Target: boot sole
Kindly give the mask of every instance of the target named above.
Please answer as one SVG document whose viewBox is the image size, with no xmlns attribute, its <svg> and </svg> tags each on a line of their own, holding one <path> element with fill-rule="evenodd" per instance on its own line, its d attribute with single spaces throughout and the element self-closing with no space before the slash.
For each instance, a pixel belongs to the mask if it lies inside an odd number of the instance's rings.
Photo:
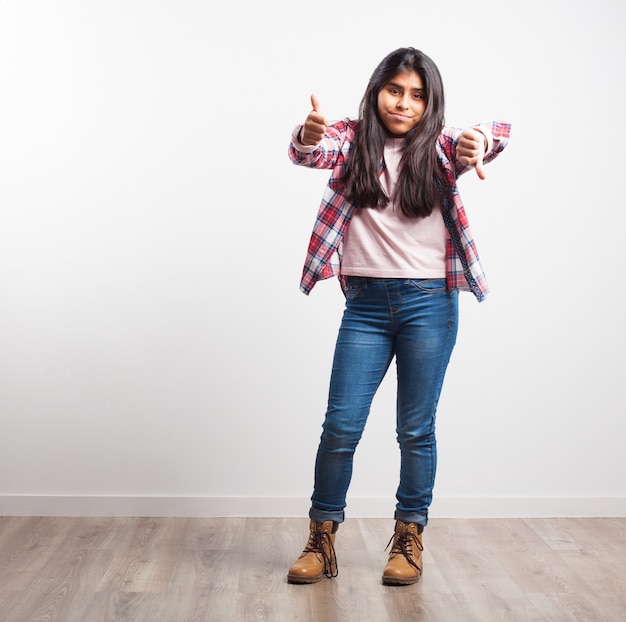
<svg viewBox="0 0 626 622">
<path fill-rule="evenodd" d="M 324 575 L 317 576 L 313 577 L 303 577 L 295 575 L 288 575 L 287 579 L 289 584 L 311 584 L 319 582 L 324 578 Z"/>
<path fill-rule="evenodd" d="M 388 577 L 383 577 L 382 580 L 383 585 L 392 586 L 402 586 L 411 585 L 417 583 L 420 577 L 405 579 L 394 578 Z"/>
</svg>

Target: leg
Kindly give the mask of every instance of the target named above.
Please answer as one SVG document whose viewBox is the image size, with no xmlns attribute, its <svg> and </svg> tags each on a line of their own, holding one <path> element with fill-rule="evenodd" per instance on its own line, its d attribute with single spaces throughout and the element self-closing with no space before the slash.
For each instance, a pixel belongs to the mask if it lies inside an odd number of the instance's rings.
<svg viewBox="0 0 626 622">
<path fill-rule="evenodd" d="M 396 519 L 426 526 L 436 473 L 437 455 L 435 431 L 436 412 L 445 374 L 456 339 L 458 323 L 458 308 L 457 293 L 442 289 L 440 280 L 413 281 L 407 286 L 413 290 L 403 296 L 402 322 L 396 342 L 396 352 L 398 383 L 397 410 L 397 437 L 401 452 L 400 482 L 397 493 Z"/>
<path fill-rule="evenodd" d="M 388 562 L 383 573 L 383 585 L 409 585 L 416 582 L 422 573 L 422 531 L 428 520 L 428 510 L 432 500 L 437 458 L 435 430 L 436 411 L 445 373 L 456 338 L 458 323 L 457 292 L 446 292 L 444 280 L 406 281 L 402 288 L 402 307 L 399 317 L 396 351 L 398 382 L 397 411 L 397 437 L 401 452 L 400 484 L 397 491 L 396 522 L 395 532 L 390 541 L 391 549 Z"/>
<path fill-rule="evenodd" d="M 343 522 L 346 497 L 352 474 L 353 456 L 364 429 L 373 397 L 388 368 L 393 355 L 393 341 L 390 329 L 389 313 L 384 290 L 369 279 L 349 278 L 346 293 L 346 307 L 338 335 L 332 369 L 327 409 L 315 465 L 315 482 L 310 511 L 310 537 L 305 549 L 289 570 L 288 581 L 292 583 L 312 583 L 337 574 L 337 563 L 334 551 L 334 538 L 339 523 Z"/>
<path fill-rule="evenodd" d="M 333 363 L 329 392 L 328 406 L 315 464 L 315 482 L 310 517 L 317 522 L 328 520 L 343 522 L 347 491 L 351 480 L 354 453 L 363 432 L 374 396 L 393 358 L 393 335 L 385 288 L 370 279 L 350 278 L 347 293 L 346 307 L 338 335 Z"/>
</svg>

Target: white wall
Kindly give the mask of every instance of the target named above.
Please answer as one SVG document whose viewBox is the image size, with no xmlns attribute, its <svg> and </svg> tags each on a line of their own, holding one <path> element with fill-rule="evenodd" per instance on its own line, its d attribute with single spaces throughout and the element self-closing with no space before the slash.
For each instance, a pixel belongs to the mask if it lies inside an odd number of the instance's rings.
<svg viewBox="0 0 626 622">
<path fill-rule="evenodd" d="M 316 92 L 330 119 L 354 114 L 373 67 L 391 50 L 408 44 L 423 49 L 438 63 L 446 85 L 448 123 L 459 126 L 498 116 L 514 123 L 509 148 L 489 168 L 486 182 L 467 176 L 460 185 L 493 293 L 483 305 L 463 294 L 460 335 L 439 407 L 439 470 L 433 515 L 569 514 L 618 514 L 626 511 L 623 270 L 625 207 L 621 184 L 625 143 L 623 3 L 547 1 L 421 3 L 238 1 L 216 5 L 198 0 L 2 0 L 0 12 L 0 513 L 132 512 L 306 515 L 342 297 L 335 281 L 320 283 L 309 298 L 297 291 L 301 264 L 327 173 L 291 166 L 286 154 L 290 130 L 308 114 L 310 92 Z M 399 457 L 394 437 L 394 382 L 390 375 L 378 396 L 356 462 L 347 515 L 392 515 Z"/>
</svg>

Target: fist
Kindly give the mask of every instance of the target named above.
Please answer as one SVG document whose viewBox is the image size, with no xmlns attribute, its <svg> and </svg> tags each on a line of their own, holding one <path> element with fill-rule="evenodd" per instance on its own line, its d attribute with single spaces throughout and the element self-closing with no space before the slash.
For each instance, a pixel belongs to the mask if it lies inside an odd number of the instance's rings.
<svg viewBox="0 0 626 622">
<path fill-rule="evenodd" d="M 483 162 L 487 145 L 487 139 L 483 133 L 474 129 L 467 129 L 463 131 L 457 147 L 457 158 L 464 166 L 474 166 L 478 177 L 482 180 L 486 178 Z"/>
</svg>

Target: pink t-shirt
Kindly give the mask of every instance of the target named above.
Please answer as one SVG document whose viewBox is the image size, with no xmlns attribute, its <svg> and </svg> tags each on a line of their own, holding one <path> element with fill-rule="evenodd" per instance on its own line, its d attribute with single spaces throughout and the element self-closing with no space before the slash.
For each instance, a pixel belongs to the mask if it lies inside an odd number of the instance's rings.
<svg viewBox="0 0 626 622">
<path fill-rule="evenodd" d="M 435 205 L 432 214 L 425 218 L 410 218 L 404 215 L 393 199 L 402 152 L 403 138 L 387 140 L 384 151 L 386 169 L 380 182 L 391 200 L 385 208 L 366 208 L 354 210 L 350 223 L 344 236 L 341 269 L 342 275 L 363 276 L 386 278 L 445 278 L 446 229 L 441 212 L 441 205 Z"/>
</svg>

